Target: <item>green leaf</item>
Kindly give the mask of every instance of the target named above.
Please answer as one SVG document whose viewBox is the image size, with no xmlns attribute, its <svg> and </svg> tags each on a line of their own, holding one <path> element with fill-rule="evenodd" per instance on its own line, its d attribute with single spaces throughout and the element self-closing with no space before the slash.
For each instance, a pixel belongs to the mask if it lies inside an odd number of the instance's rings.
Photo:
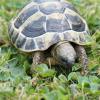
<svg viewBox="0 0 100 100">
<path fill-rule="evenodd" d="M 95 83 L 91 83 L 90 85 L 90 89 L 92 93 L 98 95 L 96 94 L 100 95 L 100 84 Z"/>
<path fill-rule="evenodd" d="M 23 65 L 24 71 L 25 71 L 29 70 L 30 66 L 30 63 L 29 65 L 28 61 L 25 60 Z"/>
<path fill-rule="evenodd" d="M 48 71 L 48 66 L 45 64 L 40 64 L 39 66 L 38 64 L 34 70 L 38 73 L 40 73 Z"/>
<path fill-rule="evenodd" d="M 14 89 L 13 84 L 12 82 L 1 82 L 0 85 L 0 93 L 7 92 L 11 92 L 9 93 L 13 92 L 13 87 Z"/>
<path fill-rule="evenodd" d="M 89 81 L 90 79 L 92 83 L 96 83 L 100 84 L 100 78 L 99 78 L 96 76 L 89 76 Z"/>
<path fill-rule="evenodd" d="M 68 76 L 68 80 L 76 80 L 77 81 L 78 80 L 78 76 L 80 76 L 80 74 L 75 72 L 71 72 Z"/>
<path fill-rule="evenodd" d="M 49 93 L 49 88 L 47 86 L 43 86 L 39 89 L 39 93 L 40 93 L 44 94 Z"/>
<path fill-rule="evenodd" d="M 73 95 L 74 96 L 80 95 L 79 94 L 79 90 L 78 92 L 77 84 L 71 84 L 70 86 L 71 92 Z"/>
<path fill-rule="evenodd" d="M 55 75 L 55 71 L 51 69 L 48 69 L 48 66 L 45 64 L 41 64 L 37 66 L 36 65 L 35 71 L 42 77 L 53 77 Z"/>
<path fill-rule="evenodd" d="M 65 76 L 61 74 L 61 75 L 58 76 L 58 78 L 59 78 L 61 82 L 65 83 L 66 82 L 67 84 L 68 81 L 66 77 L 67 76 Z"/>
<path fill-rule="evenodd" d="M 41 73 L 40 74 L 41 77 L 53 77 L 55 75 L 55 71 L 50 69 L 48 71 Z"/>
<path fill-rule="evenodd" d="M 53 91 L 43 95 L 43 98 L 46 100 L 69 100 L 70 95 L 69 97 L 69 95 L 66 95 L 62 94 L 59 90 L 55 90 Z"/>
</svg>

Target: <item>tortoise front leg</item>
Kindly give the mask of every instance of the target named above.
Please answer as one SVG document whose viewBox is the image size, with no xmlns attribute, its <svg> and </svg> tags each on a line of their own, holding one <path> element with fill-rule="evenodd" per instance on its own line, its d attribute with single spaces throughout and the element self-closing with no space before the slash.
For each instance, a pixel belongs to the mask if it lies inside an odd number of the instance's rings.
<svg viewBox="0 0 100 100">
<path fill-rule="evenodd" d="M 34 53 L 33 56 L 33 61 L 31 69 L 31 73 L 35 72 L 34 71 L 34 67 L 35 69 L 36 65 L 43 63 L 45 60 L 44 52 L 40 51 L 38 51 Z"/>
<path fill-rule="evenodd" d="M 82 64 L 82 75 L 87 75 L 88 73 L 88 66 L 87 68 L 88 64 L 88 60 L 86 52 L 83 46 L 77 45 L 75 46 L 77 47 L 75 47 L 77 55 Z"/>
</svg>

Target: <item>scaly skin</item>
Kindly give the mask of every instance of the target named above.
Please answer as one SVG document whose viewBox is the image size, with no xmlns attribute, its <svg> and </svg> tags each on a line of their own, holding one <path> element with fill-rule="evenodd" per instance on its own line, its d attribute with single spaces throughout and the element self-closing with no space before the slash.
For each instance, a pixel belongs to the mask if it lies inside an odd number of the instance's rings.
<svg viewBox="0 0 100 100">
<path fill-rule="evenodd" d="M 83 75 L 87 75 L 88 73 L 88 67 L 87 69 L 88 64 L 88 60 L 86 52 L 83 46 L 77 45 L 75 47 L 77 55 L 82 65 L 82 70 L 81 74 Z"/>
<path fill-rule="evenodd" d="M 35 69 L 36 65 L 43 63 L 44 63 L 45 59 L 45 57 L 44 52 L 40 51 L 36 51 L 38 52 L 34 52 L 33 57 L 33 61 L 31 69 L 31 73 L 35 72 L 34 71 L 34 67 Z"/>
</svg>

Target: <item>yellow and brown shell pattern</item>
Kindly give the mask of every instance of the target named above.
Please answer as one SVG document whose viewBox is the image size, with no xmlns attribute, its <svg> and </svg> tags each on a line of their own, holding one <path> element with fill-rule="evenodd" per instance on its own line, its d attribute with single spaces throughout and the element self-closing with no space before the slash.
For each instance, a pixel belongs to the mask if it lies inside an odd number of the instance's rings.
<svg viewBox="0 0 100 100">
<path fill-rule="evenodd" d="M 52 45 L 57 43 L 61 41 L 70 41 L 80 45 L 86 45 L 90 43 L 91 42 L 90 35 L 86 21 L 79 15 L 73 5 L 66 1 L 62 0 L 33 0 L 23 8 L 16 18 L 11 20 L 9 27 L 9 35 L 12 42 L 16 47 L 25 52 L 40 51 L 46 50 L 47 49 Z"/>
</svg>

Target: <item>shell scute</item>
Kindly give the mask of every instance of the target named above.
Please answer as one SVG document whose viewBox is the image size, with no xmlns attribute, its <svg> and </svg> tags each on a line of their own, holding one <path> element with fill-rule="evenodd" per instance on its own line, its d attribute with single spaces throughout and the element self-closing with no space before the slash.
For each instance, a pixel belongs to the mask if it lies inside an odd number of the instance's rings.
<svg viewBox="0 0 100 100">
<path fill-rule="evenodd" d="M 25 46 L 25 50 L 32 50 L 36 48 L 35 45 L 36 47 L 34 40 L 32 39 L 27 39 Z"/>
<path fill-rule="evenodd" d="M 55 2 L 47 3 L 48 2 L 41 4 L 40 7 L 40 11 L 43 12 L 43 13 L 49 15 L 47 14 L 57 13 L 60 12 L 58 13 L 63 13 L 65 9 L 61 4 L 62 3 L 58 2 L 53 3 Z"/>
<path fill-rule="evenodd" d="M 43 16 L 41 17 L 37 20 L 35 20 L 30 23 L 23 29 L 22 34 L 23 34 L 27 37 L 29 37 L 33 38 L 39 36 L 43 34 L 45 34 L 45 30 L 43 24 L 46 23 L 46 18 L 47 17 Z M 27 33 L 28 33 L 28 34 L 27 35 Z"/>
<path fill-rule="evenodd" d="M 54 13 L 56 14 L 53 14 L 49 16 L 48 17 L 46 25 L 47 27 L 47 32 L 63 32 L 67 30 L 70 30 L 71 29 L 69 24 L 64 15 L 63 17 L 63 14 L 60 14 Z"/>
<path fill-rule="evenodd" d="M 15 43 L 18 37 L 19 33 L 15 31 L 13 31 L 13 34 L 11 36 L 11 40 L 14 44 Z"/>
<path fill-rule="evenodd" d="M 81 32 L 85 30 L 85 25 L 82 20 L 79 16 L 75 15 L 74 16 L 69 14 L 65 14 L 65 15 L 70 22 L 72 26 L 72 29 L 75 31 Z"/>
<path fill-rule="evenodd" d="M 14 24 L 16 28 L 19 28 L 31 15 L 35 14 L 38 10 L 37 6 L 35 5 L 27 9 L 23 12 L 21 13 L 17 19 Z"/>
<path fill-rule="evenodd" d="M 24 46 L 26 42 L 26 38 L 20 34 L 19 34 L 17 39 L 16 39 L 15 43 L 14 43 L 17 48 L 23 48 L 23 46 Z"/>
<path fill-rule="evenodd" d="M 64 8 L 68 8 L 76 12 L 77 12 L 77 11 L 73 5 L 68 2 L 64 1 L 66 2 L 61 2 L 61 3 Z"/>
</svg>

